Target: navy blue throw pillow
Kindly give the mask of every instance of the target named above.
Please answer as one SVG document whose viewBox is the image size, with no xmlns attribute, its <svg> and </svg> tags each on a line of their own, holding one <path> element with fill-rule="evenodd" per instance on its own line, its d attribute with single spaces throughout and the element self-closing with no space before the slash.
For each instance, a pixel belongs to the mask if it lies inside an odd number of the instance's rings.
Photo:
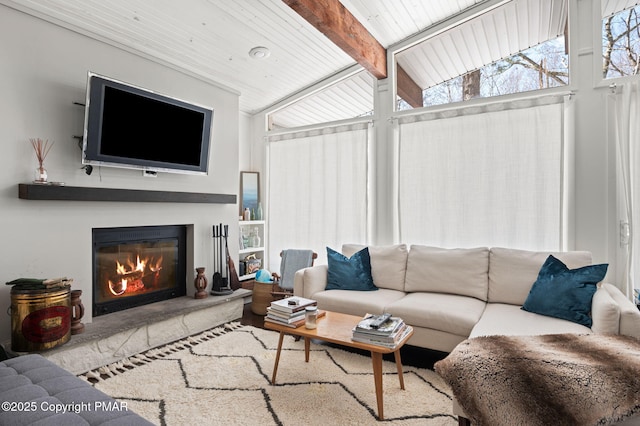
<svg viewBox="0 0 640 426">
<path fill-rule="evenodd" d="M 328 276 L 326 290 L 334 289 L 368 291 L 379 289 L 374 285 L 371 273 L 370 256 L 367 247 L 357 252 L 348 258 L 342 254 L 327 247 L 328 271 Z"/>
<path fill-rule="evenodd" d="M 561 261 L 550 255 L 543 265 L 522 308 L 526 311 L 567 320 L 589 327 L 593 326 L 590 314 L 593 295 L 597 290 L 596 284 L 603 280 L 607 272 L 608 264 L 591 265 L 575 269 L 570 269 Z"/>
</svg>

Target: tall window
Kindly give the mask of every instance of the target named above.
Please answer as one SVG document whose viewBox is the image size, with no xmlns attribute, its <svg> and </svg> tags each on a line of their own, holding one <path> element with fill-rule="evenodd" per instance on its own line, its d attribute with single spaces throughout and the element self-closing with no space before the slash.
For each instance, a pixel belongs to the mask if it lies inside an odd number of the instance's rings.
<svg viewBox="0 0 640 426">
<path fill-rule="evenodd" d="M 634 229 L 640 229 L 640 95 L 640 81 L 627 81 L 613 93 L 608 96 L 608 123 L 610 140 L 615 145 L 617 154 L 615 167 L 617 188 L 619 231 L 619 251 L 616 281 L 622 290 L 632 299 L 634 289 L 640 288 L 640 236 Z"/>
<path fill-rule="evenodd" d="M 280 261 L 276 254 L 283 250 L 292 248 L 311 249 L 318 253 L 318 263 L 326 263 L 326 245 L 340 251 L 342 243 L 367 241 L 367 173 L 369 124 L 363 123 L 346 126 L 327 128 L 317 131 L 270 137 L 268 161 L 269 173 L 269 210 L 268 214 L 270 266 L 276 272 Z"/>
<path fill-rule="evenodd" d="M 400 240 L 404 242 L 449 247 L 501 246 L 537 250 L 558 250 L 562 248 L 563 200 L 563 105 L 559 103 L 546 104 L 547 100 L 540 99 L 538 105 L 519 107 L 518 103 L 502 104 L 499 109 L 479 112 L 459 111 L 458 116 L 432 115 L 401 118 L 400 126 L 399 198 Z M 552 102 L 562 101 L 559 97 Z"/>
</svg>

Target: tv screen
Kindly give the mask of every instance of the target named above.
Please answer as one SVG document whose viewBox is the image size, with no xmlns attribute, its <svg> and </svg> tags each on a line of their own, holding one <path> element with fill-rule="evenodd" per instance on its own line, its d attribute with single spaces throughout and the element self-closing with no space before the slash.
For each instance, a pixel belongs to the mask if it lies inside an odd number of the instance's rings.
<svg viewBox="0 0 640 426">
<path fill-rule="evenodd" d="M 83 164 L 100 165 L 158 171 L 204 174 L 208 172 L 209 147 L 213 113 L 212 109 L 179 100 L 98 75 L 89 72 L 85 113 L 85 126 L 83 140 Z"/>
</svg>

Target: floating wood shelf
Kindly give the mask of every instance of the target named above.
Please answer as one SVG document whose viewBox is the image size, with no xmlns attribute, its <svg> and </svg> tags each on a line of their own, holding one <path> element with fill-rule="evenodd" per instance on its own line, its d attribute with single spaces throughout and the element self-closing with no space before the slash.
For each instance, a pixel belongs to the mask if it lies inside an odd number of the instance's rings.
<svg viewBox="0 0 640 426">
<path fill-rule="evenodd" d="M 236 194 L 221 194 L 165 191 L 118 189 L 112 188 L 79 187 L 55 185 L 27 184 L 19 184 L 19 198 L 30 200 L 53 200 L 76 201 L 105 201 L 128 202 L 157 202 L 180 203 L 236 204 Z"/>
</svg>

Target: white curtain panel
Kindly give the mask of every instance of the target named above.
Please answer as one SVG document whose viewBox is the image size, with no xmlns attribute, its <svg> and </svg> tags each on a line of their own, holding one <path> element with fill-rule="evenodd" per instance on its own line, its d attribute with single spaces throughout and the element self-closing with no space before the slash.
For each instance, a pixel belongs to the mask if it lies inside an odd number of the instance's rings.
<svg viewBox="0 0 640 426">
<path fill-rule="evenodd" d="M 342 244 L 350 242 L 363 243 L 367 241 L 367 181 L 368 123 L 362 123 L 357 125 L 343 126 L 302 133 L 291 134 L 269 138 L 268 165 L 269 174 L 268 185 L 269 209 L 267 219 L 269 234 L 268 247 L 270 270 L 277 271 L 279 267 L 278 253 L 284 249 L 313 249 L 319 256 L 314 264 L 326 264 L 326 246 L 340 251 Z"/>
<path fill-rule="evenodd" d="M 428 115 L 412 122 L 400 122 L 398 180 L 398 212 L 400 223 L 400 240 L 407 243 L 451 247 L 499 246 L 535 250 L 559 250 L 563 245 L 563 107 L 562 103 L 544 103 L 540 105 L 521 107 L 516 104 L 492 105 Z M 562 102 L 562 96 L 553 101 Z"/>
<path fill-rule="evenodd" d="M 640 258 L 637 240 L 634 235 L 634 227 L 640 224 L 640 153 L 640 85 L 637 81 L 623 84 L 620 91 L 609 98 L 609 118 L 617 153 L 617 165 L 616 170 L 620 233 L 620 249 L 621 253 L 617 279 L 621 284 L 621 288 L 629 298 L 633 299 L 633 290 L 640 285 L 636 280 L 640 271 Z"/>
</svg>

